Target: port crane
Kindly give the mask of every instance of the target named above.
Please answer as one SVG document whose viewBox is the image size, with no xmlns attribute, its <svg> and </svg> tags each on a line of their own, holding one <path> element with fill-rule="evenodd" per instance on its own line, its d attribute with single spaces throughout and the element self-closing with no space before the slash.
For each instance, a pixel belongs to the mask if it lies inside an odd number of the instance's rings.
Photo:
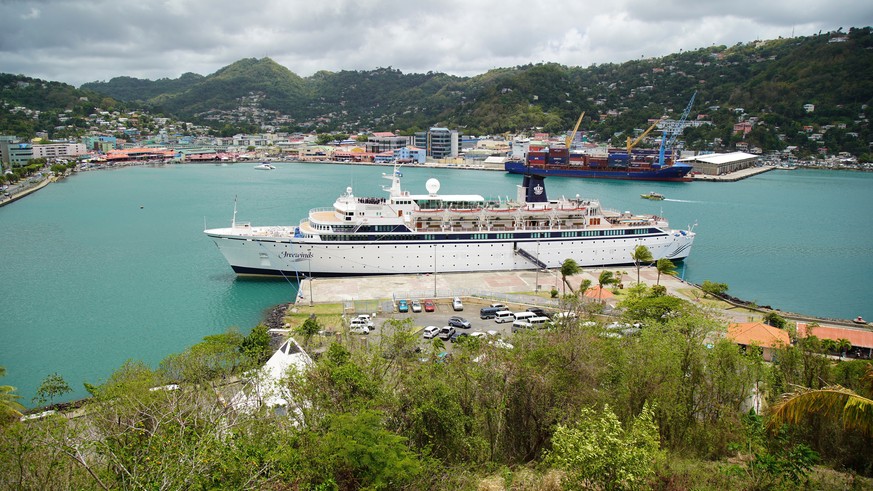
<svg viewBox="0 0 873 491">
<path fill-rule="evenodd" d="M 666 152 L 668 148 L 672 151 L 677 138 L 681 135 L 685 127 L 686 121 L 694 102 L 697 92 L 696 90 L 692 95 L 688 104 L 682 114 L 681 118 L 672 130 L 673 131 L 665 131 L 662 135 L 661 143 L 659 151 L 659 163 L 663 165 Z M 667 138 L 668 133 L 670 133 L 669 141 Z"/>
<path fill-rule="evenodd" d="M 566 137 L 565 142 L 567 149 L 569 150 L 577 132 L 581 124 L 583 118 L 585 114 L 585 111 L 582 112 L 578 119 L 572 132 Z"/>
</svg>

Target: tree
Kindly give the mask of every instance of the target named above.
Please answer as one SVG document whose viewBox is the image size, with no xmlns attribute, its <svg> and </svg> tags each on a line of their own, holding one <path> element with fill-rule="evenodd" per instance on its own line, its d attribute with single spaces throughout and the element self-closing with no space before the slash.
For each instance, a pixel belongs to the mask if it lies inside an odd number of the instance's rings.
<svg viewBox="0 0 873 491">
<path fill-rule="evenodd" d="M 598 300 L 602 300 L 602 292 L 605 286 L 615 283 L 616 281 L 612 272 L 607 270 L 603 270 L 600 274 L 598 278 L 599 291 L 598 294 Z"/>
<path fill-rule="evenodd" d="M 701 286 L 701 289 L 704 293 L 704 298 L 707 294 L 715 296 L 719 296 L 723 295 L 727 292 L 728 288 L 728 284 L 722 283 L 710 282 L 709 280 L 705 280 Z"/>
<path fill-rule="evenodd" d="M 315 335 L 322 330 L 322 327 L 314 315 L 306 319 L 301 326 L 296 329 L 297 332 L 301 334 L 304 338 L 304 346 L 308 346 L 310 339 Z"/>
<path fill-rule="evenodd" d="M 546 457 L 552 464 L 567 471 L 567 487 L 574 489 L 635 489 L 643 487 L 647 479 L 654 474 L 656 464 L 662 457 L 659 447 L 660 439 L 653 409 L 647 403 L 628 429 L 623 428 L 617 416 L 607 405 L 599 415 L 591 409 L 582 408 L 578 423 L 573 427 L 558 425 L 553 437 L 553 451 Z"/>
<path fill-rule="evenodd" d="M 661 274 L 670 275 L 672 276 L 676 274 L 676 267 L 673 262 L 666 258 L 659 258 L 656 263 L 656 267 L 658 274 L 656 284 L 659 285 L 660 278 Z"/>
<path fill-rule="evenodd" d="M 271 337 L 268 331 L 268 327 L 262 323 L 253 328 L 251 332 L 244 338 L 240 346 L 240 351 L 248 360 L 252 365 L 258 365 L 266 361 L 272 353 L 271 346 Z"/>
<path fill-rule="evenodd" d="M 769 311 L 764 315 L 762 319 L 765 324 L 782 329 L 784 329 L 787 325 L 786 319 L 777 313 L 773 311 Z"/>
<path fill-rule="evenodd" d="M 41 406 L 46 404 L 46 402 L 53 403 L 54 398 L 72 391 L 72 389 L 67 383 L 63 377 L 57 373 L 54 373 L 46 376 L 37 390 L 37 395 L 33 399 L 34 403 Z"/>
<path fill-rule="evenodd" d="M 640 268 L 642 263 L 650 263 L 654 260 L 650 250 L 644 245 L 637 245 L 631 255 L 637 270 L 637 282 L 640 283 Z"/>
<path fill-rule="evenodd" d="M 768 428 L 772 431 L 786 423 L 798 424 L 811 414 L 818 414 L 827 418 L 834 418 L 841 419 L 846 430 L 858 430 L 868 435 L 873 435 L 873 401 L 839 385 L 835 385 L 817 389 L 811 389 L 801 388 L 792 393 L 784 394 L 779 402 L 772 407 Z M 869 368 L 867 378 L 873 371 Z"/>
<path fill-rule="evenodd" d="M 579 273 L 581 269 L 578 264 L 575 260 L 571 258 L 567 258 L 562 264 L 560 270 L 563 282 L 563 284 L 571 289 L 571 293 L 575 294 L 572 285 L 568 282 L 567 277 L 572 276 Z M 565 295 L 566 289 L 565 287 L 564 293 Z"/>
<path fill-rule="evenodd" d="M 0 385 L 0 423 L 1 423 L 8 419 L 12 419 L 20 417 L 24 407 L 16 401 L 22 397 L 13 393 L 17 390 L 15 387 L 7 385 Z M 5 376 L 6 372 L 5 367 L 0 366 L 0 377 Z"/>
</svg>

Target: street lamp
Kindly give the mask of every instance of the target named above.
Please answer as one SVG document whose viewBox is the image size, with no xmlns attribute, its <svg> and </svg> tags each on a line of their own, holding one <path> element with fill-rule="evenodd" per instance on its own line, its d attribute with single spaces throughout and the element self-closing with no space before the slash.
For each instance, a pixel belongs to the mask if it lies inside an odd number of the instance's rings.
<svg viewBox="0 0 873 491">
<path fill-rule="evenodd" d="M 539 292 L 540 287 L 538 281 L 539 272 L 541 268 L 540 267 L 538 263 L 536 266 L 535 287 L 535 292 Z M 539 245 L 540 243 L 538 239 L 537 241 L 536 256 L 537 261 L 539 261 Z"/>
<path fill-rule="evenodd" d="M 433 271 L 434 281 L 434 292 L 433 296 L 436 297 L 437 295 L 437 277 L 436 279 L 437 271 L 437 244 L 434 243 L 434 267 Z"/>
<path fill-rule="evenodd" d="M 312 286 L 312 282 L 313 280 L 311 264 L 312 254 L 312 248 L 310 245 L 309 250 L 308 260 L 309 270 L 309 303 L 310 307 L 313 307 Z"/>
</svg>

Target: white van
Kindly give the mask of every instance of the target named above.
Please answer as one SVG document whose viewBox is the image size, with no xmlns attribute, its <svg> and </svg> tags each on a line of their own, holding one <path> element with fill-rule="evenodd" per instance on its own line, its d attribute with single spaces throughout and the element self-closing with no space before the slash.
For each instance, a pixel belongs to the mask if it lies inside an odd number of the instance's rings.
<svg viewBox="0 0 873 491">
<path fill-rule="evenodd" d="M 535 313 L 527 311 L 522 311 L 524 312 L 517 312 L 513 314 L 515 322 L 516 321 L 528 321 L 533 318 L 538 316 Z"/>
<path fill-rule="evenodd" d="M 507 310 L 503 310 L 495 313 L 494 318 L 495 322 L 499 323 L 512 322 L 516 320 L 513 313 Z"/>
<path fill-rule="evenodd" d="M 536 316 L 535 317 L 514 321 L 511 330 L 514 333 L 521 329 L 533 329 L 550 327 L 551 321 L 548 317 Z"/>
</svg>

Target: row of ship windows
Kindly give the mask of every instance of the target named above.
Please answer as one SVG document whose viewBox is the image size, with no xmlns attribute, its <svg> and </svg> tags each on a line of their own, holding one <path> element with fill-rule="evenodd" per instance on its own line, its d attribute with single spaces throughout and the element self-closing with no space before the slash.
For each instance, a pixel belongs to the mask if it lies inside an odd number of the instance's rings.
<svg viewBox="0 0 873 491">
<path fill-rule="evenodd" d="M 346 235 L 342 234 L 322 236 L 323 241 L 361 241 L 365 242 L 380 241 L 402 241 L 413 240 L 417 241 L 446 240 L 495 240 L 565 238 L 577 238 L 619 236 L 634 236 L 661 233 L 657 228 L 642 228 L 644 229 L 621 230 L 595 230 L 573 231 L 529 232 L 501 233 L 451 234 L 389 234 L 377 236 L 373 235 L 353 234 Z"/>
</svg>

